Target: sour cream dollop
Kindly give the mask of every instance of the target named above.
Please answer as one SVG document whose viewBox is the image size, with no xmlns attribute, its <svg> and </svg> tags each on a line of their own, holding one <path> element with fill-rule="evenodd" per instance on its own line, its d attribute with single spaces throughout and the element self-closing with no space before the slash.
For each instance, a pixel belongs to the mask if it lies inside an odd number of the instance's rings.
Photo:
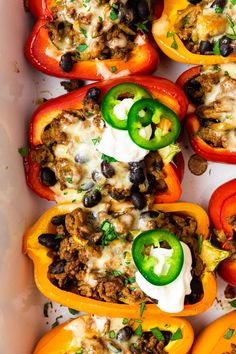
<svg viewBox="0 0 236 354">
<path fill-rule="evenodd" d="M 135 274 L 136 281 L 141 290 L 148 296 L 158 301 L 158 307 L 163 311 L 173 313 L 177 313 L 183 310 L 184 304 L 185 295 L 189 295 L 191 291 L 190 283 L 192 279 L 191 271 L 192 267 L 192 256 L 189 247 L 185 243 L 181 242 L 184 254 L 184 260 L 182 269 L 178 277 L 174 281 L 169 284 L 161 286 L 157 286 L 150 283 L 143 277 L 141 273 L 137 271 Z M 168 256 L 165 249 L 160 248 L 155 250 L 151 255 L 158 258 L 158 268 L 155 269 L 163 271 L 165 267 L 165 261 Z"/>
</svg>

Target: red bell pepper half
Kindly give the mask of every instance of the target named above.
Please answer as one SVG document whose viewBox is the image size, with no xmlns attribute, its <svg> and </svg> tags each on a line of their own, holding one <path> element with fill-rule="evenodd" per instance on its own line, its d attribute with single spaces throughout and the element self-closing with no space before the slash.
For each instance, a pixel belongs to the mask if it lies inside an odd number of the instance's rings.
<svg viewBox="0 0 236 354">
<path fill-rule="evenodd" d="M 230 224 L 230 220 L 235 217 L 236 219 L 236 178 L 225 183 L 216 189 L 212 195 L 209 202 L 209 211 L 210 217 L 215 229 L 219 231 L 222 230 L 225 234 L 228 240 L 221 245 L 223 249 L 232 249 L 232 256 L 219 264 L 218 271 L 221 277 L 226 281 L 236 287 L 236 264 L 235 241 L 235 233 L 232 224 Z"/>
<path fill-rule="evenodd" d="M 27 183 L 32 190 L 41 197 L 50 200 L 57 200 L 57 195 L 48 187 L 42 184 L 40 178 L 41 166 L 32 160 L 32 153 L 36 146 L 42 143 L 41 139 L 41 135 L 44 129 L 61 110 L 76 109 L 81 108 L 83 99 L 88 89 L 95 86 L 99 88 L 102 96 L 111 88 L 119 83 L 130 82 L 141 85 L 149 91 L 153 97 L 157 99 L 162 103 L 174 110 L 181 120 L 185 116 L 187 108 L 187 100 L 182 90 L 171 81 L 161 78 L 149 76 L 135 76 L 100 82 L 86 86 L 60 97 L 48 101 L 39 107 L 33 115 L 30 123 L 29 136 L 30 147 L 28 156 L 24 161 Z M 175 202 L 180 198 L 181 192 L 180 180 L 182 179 L 184 166 L 183 157 L 179 153 L 174 162 L 176 166 L 172 165 L 171 163 L 164 165 L 163 169 L 166 175 L 165 181 L 167 185 L 167 190 L 158 193 L 155 200 L 159 203 Z"/>
<path fill-rule="evenodd" d="M 119 59 L 93 60 L 82 60 L 74 63 L 71 71 L 65 72 L 61 69 L 59 64 L 61 53 L 51 42 L 48 33 L 48 29 L 45 27 L 48 22 L 52 21 L 53 17 L 51 9 L 54 4 L 54 1 L 46 0 L 29 0 L 29 8 L 32 13 L 38 19 L 27 41 L 25 50 L 26 56 L 31 64 L 38 70 L 50 75 L 63 78 L 90 80 L 101 80 L 136 74 L 150 74 L 155 70 L 159 62 L 159 56 L 157 52 L 146 35 L 137 34 L 135 41 L 136 45 L 131 52 L 127 61 Z M 115 68 L 115 73 L 112 72 L 112 68 Z M 154 14 L 157 12 L 154 8 Z"/>
<path fill-rule="evenodd" d="M 229 151 L 225 148 L 219 148 L 213 147 L 207 143 L 197 135 L 200 128 L 200 121 L 198 117 L 195 113 L 189 113 L 186 118 L 186 127 L 191 145 L 195 152 L 207 160 L 217 162 L 236 164 L 236 152 Z M 195 77 L 200 74 L 201 66 L 197 66 L 189 69 L 181 74 L 179 78 L 177 79 L 176 83 L 184 89 L 185 85 L 190 79 Z M 188 112 L 194 112 L 196 108 L 192 102 L 189 102 L 189 107 Z"/>
</svg>

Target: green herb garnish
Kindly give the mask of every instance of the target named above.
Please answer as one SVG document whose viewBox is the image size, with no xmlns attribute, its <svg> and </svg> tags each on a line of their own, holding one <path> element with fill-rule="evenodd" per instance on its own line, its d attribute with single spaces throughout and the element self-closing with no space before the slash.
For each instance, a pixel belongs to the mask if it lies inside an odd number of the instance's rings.
<svg viewBox="0 0 236 354">
<path fill-rule="evenodd" d="M 79 52 L 83 52 L 88 48 L 87 44 L 83 43 L 85 44 L 80 44 L 77 48 Z"/>
<path fill-rule="evenodd" d="M 118 276 L 122 275 L 122 272 L 117 270 L 113 270 L 113 273 L 115 277 L 120 277 Z"/>
<path fill-rule="evenodd" d="M 218 13 L 219 14 L 223 12 L 223 9 L 221 7 L 217 6 L 215 8 L 215 13 Z"/>
<path fill-rule="evenodd" d="M 72 183 L 72 178 L 70 177 L 66 177 L 66 182 L 70 183 L 71 185 Z"/>
<path fill-rule="evenodd" d="M 136 24 L 137 30 L 138 30 L 145 34 L 145 33 L 149 32 L 149 29 L 147 28 L 148 20 L 147 20 L 143 22 L 141 22 Z"/>
<path fill-rule="evenodd" d="M 118 235 L 115 230 L 113 225 L 107 220 L 106 220 L 101 224 L 100 228 L 103 232 L 103 236 L 102 237 L 101 242 L 103 246 L 107 245 L 112 241 L 118 237 Z"/>
<path fill-rule="evenodd" d="M 115 335 L 116 337 L 115 332 L 114 330 L 110 330 L 109 333 L 109 338 L 111 339 L 115 339 Z"/>
<path fill-rule="evenodd" d="M 236 308 L 236 299 L 233 300 L 229 302 L 230 304 L 233 308 Z"/>
<path fill-rule="evenodd" d="M 171 48 L 176 49 L 178 49 L 178 45 L 175 39 L 175 34 L 174 32 L 170 32 L 168 31 L 166 36 L 167 38 L 171 38 L 172 36 L 173 40 L 173 41 L 171 45 Z"/>
<path fill-rule="evenodd" d="M 141 337 L 143 332 L 142 330 L 142 326 L 143 325 L 139 324 L 135 331 L 135 334 L 140 338 Z"/>
<path fill-rule="evenodd" d="M 214 54 L 216 55 L 220 55 L 220 40 L 218 39 L 215 43 L 213 49 Z"/>
<path fill-rule="evenodd" d="M 177 331 L 172 334 L 170 341 L 172 341 L 179 340 L 183 338 L 182 332 L 180 328 L 178 328 Z"/>
<path fill-rule="evenodd" d="M 140 306 L 140 317 L 142 317 L 144 311 L 146 306 L 144 302 L 142 302 Z"/>
<path fill-rule="evenodd" d="M 154 327 L 156 328 L 152 328 L 151 331 L 152 333 L 159 342 L 162 341 L 164 342 L 165 341 L 165 337 L 164 336 L 158 327 Z"/>
<path fill-rule="evenodd" d="M 84 350 L 83 348 L 79 348 L 76 352 L 75 354 L 83 354 Z"/>
<path fill-rule="evenodd" d="M 203 236 L 201 233 L 198 238 L 197 249 L 198 249 L 198 253 L 200 254 L 202 249 L 203 241 Z"/>
<path fill-rule="evenodd" d="M 114 73 L 117 71 L 117 68 L 114 66 L 111 67 L 111 72 Z"/>
<path fill-rule="evenodd" d="M 118 18 L 118 14 L 115 8 L 113 6 L 110 12 L 110 18 L 113 22 L 114 21 Z"/>
<path fill-rule="evenodd" d="M 48 314 L 49 307 L 53 308 L 51 307 L 53 307 L 52 302 L 47 302 L 44 304 L 43 311 L 44 317 L 49 317 Z"/>
<path fill-rule="evenodd" d="M 76 310 L 71 308 L 68 308 L 69 313 L 73 315 L 75 315 L 79 314 L 79 311 Z"/>
<path fill-rule="evenodd" d="M 29 152 L 29 151 L 28 147 L 21 147 L 23 148 L 19 148 L 18 151 L 22 157 L 27 157 Z"/>
<path fill-rule="evenodd" d="M 55 321 L 51 326 L 51 328 L 54 328 L 59 325 L 59 319 L 63 317 L 62 315 L 60 316 L 58 316 Z"/>
<path fill-rule="evenodd" d="M 124 318 L 122 321 L 122 325 L 123 323 L 124 325 L 128 324 L 129 321 L 128 318 Z"/>
<path fill-rule="evenodd" d="M 80 30 L 84 37 L 87 38 L 87 32 L 84 28 L 80 27 Z"/>
<path fill-rule="evenodd" d="M 231 339 L 234 334 L 235 334 L 235 330 L 233 329 L 227 329 L 229 330 L 225 333 L 224 338 L 227 339 Z"/>
<path fill-rule="evenodd" d="M 109 163 L 112 162 L 116 162 L 118 161 L 114 158 L 104 154 L 102 154 L 101 159 Z"/>
<path fill-rule="evenodd" d="M 102 137 L 99 137 L 91 139 L 94 145 L 97 145 L 99 142 L 100 144 L 101 138 Z"/>
</svg>

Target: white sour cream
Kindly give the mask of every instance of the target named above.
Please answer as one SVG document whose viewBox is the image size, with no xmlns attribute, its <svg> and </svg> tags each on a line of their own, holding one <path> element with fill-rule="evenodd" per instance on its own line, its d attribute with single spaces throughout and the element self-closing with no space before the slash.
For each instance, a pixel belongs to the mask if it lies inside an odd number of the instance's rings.
<svg viewBox="0 0 236 354">
<path fill-rule="evenodd" d="M 154 299 L 158 300 L 158 307 L 163 311 L 171 313 L 177 313 L 183 310 L 184 306 L 184 302 L 185 296 L 191 293 L 190 283 L 192 279 L 191 271 L 192 267 L 192 258 L 191 253 L 189 247 L 185 243 L 181 242 L 184 254 L 184 261 L 182 269 L 178 277 L 174 281 L 169 284 L 162 286 L 157 286 L 150 283 L 142 276 L 140 272 L 136 272 L 135 275 L 136 281 L 141 290 L 148 296 Z M 155 250 L 155 253 L 151 254 L 154 256 L 158 256 L 158 261 L 159 265 L 157 271 L 162 270 L 164 266 L 165 258 L 171 255 L 165 254 L 166 250 L 160 248 L 159 250 Z"/>
<path fill-rule="evenodd" d="M 114 106 L 113 112 L 116 116 L 118 119 L 122 120 L 126 120 L 128 115 L 128 113 L 131 107 L 134 103 L 134 100 L 131 98 L 125 98 L 118 104 Z"/>
<path fill-rule="evenodd" d="M 149 151 L 142 148 L 135 144 L 131 139 L 129 135 L 127 130 L 123 130 L 115 129 L 108 125 L 104 130 L 101 141 L 97 147 L 98 151 L 112 157 L 121 162 L 125 162 L 138 161 L 142 160 L 149 152 Z"/>
</svg>

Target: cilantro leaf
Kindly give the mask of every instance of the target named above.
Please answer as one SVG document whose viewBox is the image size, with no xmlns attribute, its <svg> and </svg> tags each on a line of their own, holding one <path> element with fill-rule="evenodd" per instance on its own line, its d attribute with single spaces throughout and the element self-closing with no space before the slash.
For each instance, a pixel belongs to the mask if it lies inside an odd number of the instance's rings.
<svg viewBox="0 0 236 354">
<path fill-rule="evenodd" d="M 151 331 L 152 333 L 158 341 L 163 341 L 163 342 L 165 341 L 165 337 L 164 336 L 158 327 L 154 327 L 156 328 L 152 328 Z"/>
<path fill-rule="evenodd" d="M 183 338 L 182 332 L 180 328 L 179 327 L 176 331 L 176 332 L 173 333 L 170 340 L 172 341 L 179 340 Z"/>
<path fill-rule="evenodd" d="M 227 329 L 229 330 L 225 333 L 224 338 L 227 339 L 231 339 L 234 334 L 235 334 L 235 330 L 233 329 Z"/>
<path fill-rule="evenodd" d="M 18 151 L 22 157 L 27 157 L 29 152 L 29 151 L 28 147 L 21 147 L 23 148 L 19 148 Z"/>
</svg>

